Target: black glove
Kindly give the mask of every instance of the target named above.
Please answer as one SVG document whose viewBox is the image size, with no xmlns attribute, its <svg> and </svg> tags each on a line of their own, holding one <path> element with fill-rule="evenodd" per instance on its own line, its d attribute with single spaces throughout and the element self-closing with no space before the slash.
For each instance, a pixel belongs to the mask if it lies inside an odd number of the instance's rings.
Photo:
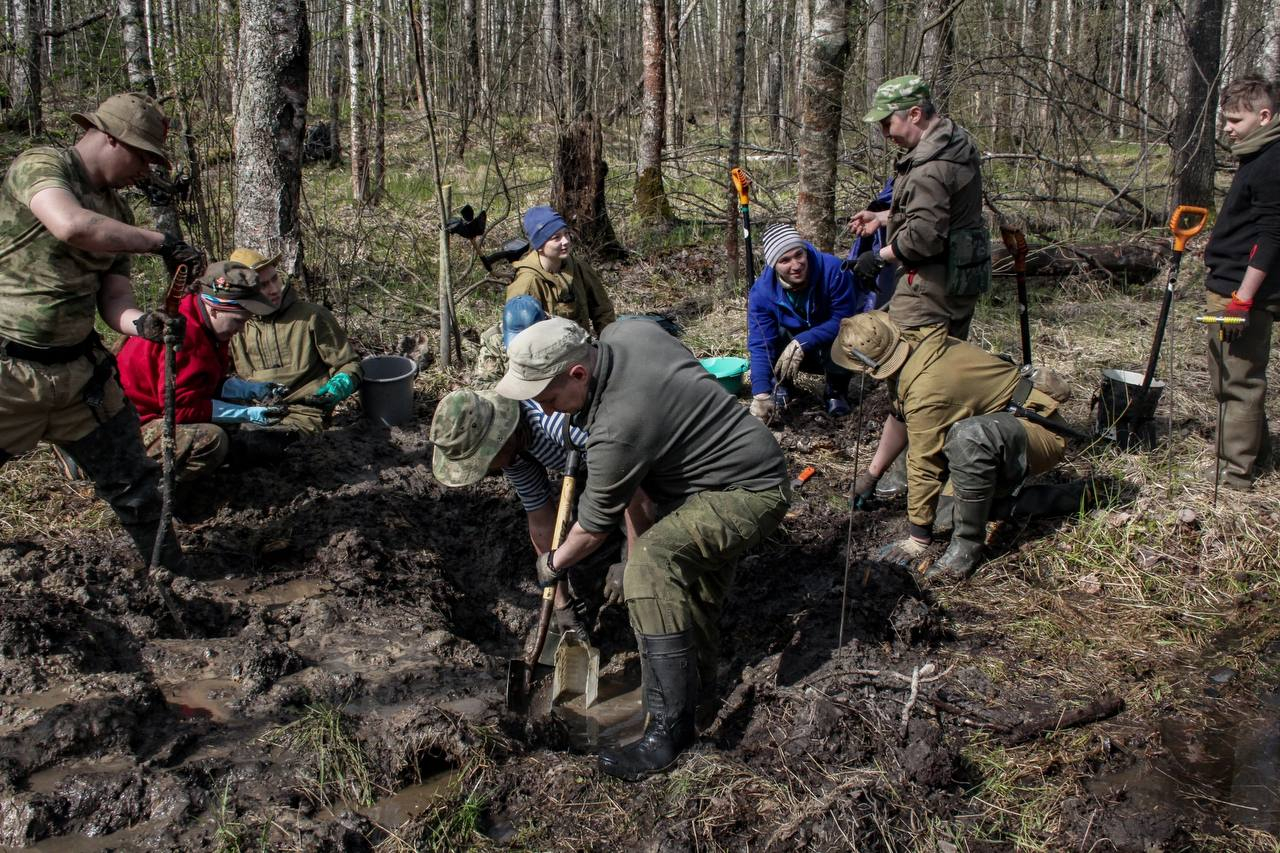
<svg viewBox="0 0 1280 853">
<path fill-rule="evenodd" d="M 576 634 L 577 641 L 587 644 L 591 644 L 591 637 L 586 624 L 586 605 L 582 600 L 570 597 L 566 606 L 554 608 L 556 623 L 562 636 Z"/>
<path fill-rule="evenodd" d="M 873 475 L 869 471 L 865 471 L 855 479 L 852 507 L 860 511 L 869 509 L 875 496 L 875 488 L 881 476 Z"/>
<path fill-rule="evenodd" d="M 171 317 L 158 309 L 142 313 L 133 323 L 138 336 L 157 343 L 164 343 L 166 334 L 172 335 L 175 343 L 181 343 L 185 334 L 186 318 L 180 315 Z"/>
<path fill-rule="evenodd" d="M 618 562 L 609 566 L 603 590 L 604 603 L 611 605 L 624 603 L 623 584 L 626 562 Z"/>
<path fill-rule="evenodd" d="M 861 253 L 857 258 L 853 268 L 855 273 L 865 279 L 874 280 L 888 263 L 880 257 L 878 252 L 869 250 Z"/>
<path fill-rule="evenodd" d="M 539 587 L 544 589 L 566 578 L 567 570 L 558 570 L 554 564 L 554 550 L 543 553 L 538 557 L 535 568 Z"/>
<path fill-rule="evenodd" d="M 151 253 L 159 255 L 169 269 L 176 270 L 178 266 L 186 265 L 190 274 L 198 275 L 203 273 L 205 265 L 202 253 L 181 239 L 176 238 L 172 235 L 166 234 L 163 243 Z"/>
</svg>

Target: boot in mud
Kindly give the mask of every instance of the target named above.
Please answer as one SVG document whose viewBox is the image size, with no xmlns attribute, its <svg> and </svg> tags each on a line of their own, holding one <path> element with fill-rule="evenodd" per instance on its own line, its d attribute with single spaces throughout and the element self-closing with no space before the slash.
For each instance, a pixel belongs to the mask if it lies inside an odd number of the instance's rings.
<svg viewBox="0 0 1280 853">
<path fill-rule="evenodd" d="M 141 439 L 136 409 L 127 406 L 85 437 L 61 446 L 62 451 L 71 458 L 94 484 L 97 495 L 109 503 L 124 528 L 136 545 L 144 565 L 149 565 L 161 512 L 160 465 L 146 454 Z M 161 557 L 162 566 L 175 574 L 185 572 L 185 563 L 170 524 Z"/>
<path fill-rule="evenodd" d="M 958 494 L 954 498 L 954 528 L 949 547 L 928 569 L 926 577 L 949 577 L 960 579 L 967 577 L 975 570 L 983 555 L 987 523 L 993 498 L 989 496 L 971 500 Z"/>
<path fill-rule="evenodd" d="M 891 499 L 906 496 L 908 487 L 907 482 L 906 462 L 907 452 L 905 447 L 876 485 L 875 492 L 876 497 L 883 499 Z"/>
<path fill-rule="evenodd" d="M 244 470 L 276 464 L 284 458 L 286 449 L 298 440 L 300 436 L 297 432 L 289 430 L 262 428 L 243 425 L 229 432 L 230 446 L 227 458 L 229 467 L 235 470 Z"/>
<path fill-rule="evenodd" d="M 698 677 L 691 631 L 670 634 L 638 635 L 643 675 L 642 695 L 646 716 L 645 731 L 637 741 L 622 747 L 602 749 L 598 759 L 600 769 L 606 774 L 628 781 L 636 781 L 666 769 L 693 740 L 698 687 Z"/>
<path fill-rule="evenodd" d="M 935 537 L 950 535 L 954 528 L 954 497 L 944 494 L 939 496 L 932 530 Z"/>
</svg>

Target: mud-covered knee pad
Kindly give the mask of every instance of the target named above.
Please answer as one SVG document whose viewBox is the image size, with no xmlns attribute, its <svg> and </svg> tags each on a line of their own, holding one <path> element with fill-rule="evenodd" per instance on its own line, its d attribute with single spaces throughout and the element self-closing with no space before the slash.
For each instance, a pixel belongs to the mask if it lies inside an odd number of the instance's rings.
<svg viewBox="0 0 1280 853">
<path fill-rule="evenodd" d="M 1027 471 L 1027 437 L 1025 429 L 1013 414 L 1000 412 L 971 417 L 956 423 L 949 429 L 944 447 L 956 496 L 964 499 L 975 500 L 1012 490 L 1025 478 Z"/>
</svg>

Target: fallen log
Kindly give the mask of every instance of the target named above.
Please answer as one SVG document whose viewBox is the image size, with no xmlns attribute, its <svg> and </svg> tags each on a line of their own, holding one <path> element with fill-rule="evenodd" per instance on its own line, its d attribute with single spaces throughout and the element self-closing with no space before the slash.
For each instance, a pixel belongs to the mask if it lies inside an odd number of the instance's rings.
<svg viewBox="0 0 1280 853">
<path fill-rule="evenodd" d="M 1125 706 L 1123 699 L 1112 696 L 1103 696 L 1083 706 L 1063 710 L 1055 714 L 1041 716 L 1023 722 L 1013 727 L 1005 741 L 1010 745 L 1017 745 L 1034 739 L 1046 733 L 1089 724 L 1112 717 L 1124 710 Z"/>
<path fill-rule="evenodd" d="M 1167 245 L 1156 243 L 1121 243 L 1092 245 L 1029 244 L 1026 271 L 1027 277 L 1057 277 L 1089 273 L 1102 274 L 1109 278 L 1123 279 L 1135 283 L 1144 283 L 1153 279 L 1162 271 L 1172 254 Z M 993 275 L 1013 275 L 1011 256 L 1002 243 L 995 241 L 992 245 Z"/>
</svg>

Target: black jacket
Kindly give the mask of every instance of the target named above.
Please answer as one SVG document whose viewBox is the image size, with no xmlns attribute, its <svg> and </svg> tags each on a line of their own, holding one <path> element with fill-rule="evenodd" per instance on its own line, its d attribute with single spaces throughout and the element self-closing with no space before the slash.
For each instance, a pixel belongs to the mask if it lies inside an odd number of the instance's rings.
<svg viewBox="0 0 1280 853">
<path fill-rule="evenodd" d="M 1280 141 L 1276 141 L 1254 154 L 1243 157 L 1221 208 L 1205 253 L 1205 263 L 1208 270 L 1206 285 L 1209 290 L 1228 297 L 1239 286 L 1249 265 L 1268 273 L 1254 300 L 1258 302 L 1280 299 Z"/>
</svg>

